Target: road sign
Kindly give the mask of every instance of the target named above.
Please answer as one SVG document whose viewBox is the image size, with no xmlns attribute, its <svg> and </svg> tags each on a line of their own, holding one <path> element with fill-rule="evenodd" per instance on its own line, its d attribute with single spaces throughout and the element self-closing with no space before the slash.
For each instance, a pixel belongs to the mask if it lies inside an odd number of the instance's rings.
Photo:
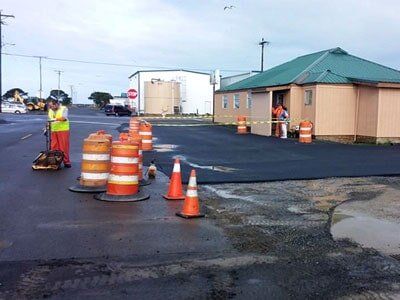
<svg viewBox="0 0 400 300">
<path fill-rule="evenodd" d="M 127 92 L 128 98 L 132 100 L 137 98 L 138 93 L 137 92 L 136 90 L 132 88 L 133 89 L 129 89 Z"/>
</svg>

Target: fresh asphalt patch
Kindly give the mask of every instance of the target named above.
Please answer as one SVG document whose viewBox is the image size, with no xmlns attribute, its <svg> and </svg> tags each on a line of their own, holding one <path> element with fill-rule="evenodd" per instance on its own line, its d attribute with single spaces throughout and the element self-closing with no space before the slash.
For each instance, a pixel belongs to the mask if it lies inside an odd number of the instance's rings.
<svg viewBox="0 0 400 300">
<path fill-rule="evenodd" d="M 218 126 L 201 126 L 197 127 L 183 126 L 160 127 L 154 126 L 153 133 L 155 150 L 151 152 L 145 152 L 145 165 L 154 159 L 160 170 L 168 175 L 172 172 L 173 158 L 177 157 L 181 158 L 182 174 L 183 181 L 187 183 L 191 169 L 196 169 L 198 182 L 210 184 L 219 183 L 237 183 L 310 179 L 318 179 L 334 177 L 391 176 L 400 174 L 400 146 L 353 145 L 319 141 L 315 141 L 311 144 L 302 144 L 293 139 L 282 140 L 277 138 L 254 135 L 236 135 L 236 127 Z M 123 131 L 128 129 L 127 124 L 122 124 L 118 129 Z M 182 125 L 187 124 L 193 124 L 193 121 L 180 121 Z"/>
</svg>

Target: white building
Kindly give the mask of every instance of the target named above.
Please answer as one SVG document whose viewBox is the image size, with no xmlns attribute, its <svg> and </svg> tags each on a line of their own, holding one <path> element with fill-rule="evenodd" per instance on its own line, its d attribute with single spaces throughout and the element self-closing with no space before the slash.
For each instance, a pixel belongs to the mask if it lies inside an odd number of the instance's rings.
<svg viewBox="0 0 400 300">
<path fill-rule="evenodd" d="M 166 82 L 177 82 L 180 88 L 179 109 L 181 113 L 188 114 L 192 113 L 201 114 L 213 114 L 213 86 L 210 82 L 210 74 L 186 70 L 141 70 L 136 72 L 129 77 L 129 84 L 130 88 L 134 88 L 138 93 L 138 104 L 140 112 L 144 114 L 146 104 L 145 97 L 145 83 L 165 81 Z M 214 88 L 218 89 L 219 85 Z"/>
<path fill-rule="evenodd" d="M 245 79 L 260 73 L 260 71 L 248 71 L 250 72 L 238 74 L 221 78 L 220 88 L 222 89 L 229 85 L 233 84 L 234 83 Z"/>
</svg>

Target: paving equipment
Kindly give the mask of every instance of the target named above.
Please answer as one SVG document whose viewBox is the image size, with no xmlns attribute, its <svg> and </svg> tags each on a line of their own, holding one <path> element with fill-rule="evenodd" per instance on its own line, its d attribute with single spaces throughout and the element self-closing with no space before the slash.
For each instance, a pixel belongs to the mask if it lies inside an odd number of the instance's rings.
<svg viewBox="0 0 400 300">
<path fill-rule="evenodd" d="M 64 155 L 63 151 L 55 150 L 51 150 L 51 122 L 53 121 L 48 121 L 44 130 L 44 134 L 46 138 L 46 150 L 40 152 L 33 162 L 32 167 L 33 170 L 57 170 L 61 169 L 61 165 L 63 161 Z"/>
</svg>

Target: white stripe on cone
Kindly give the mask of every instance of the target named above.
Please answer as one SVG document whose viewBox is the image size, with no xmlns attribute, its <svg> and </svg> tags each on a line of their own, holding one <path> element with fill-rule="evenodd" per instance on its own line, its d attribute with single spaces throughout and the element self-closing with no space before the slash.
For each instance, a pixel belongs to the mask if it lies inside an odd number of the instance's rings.
<svg viewBox="0 0 400 300">
<path fill-rule="evenodd" d="M 196 177 L 190 177 L 188 185 L 188 187 L 197 187 Z"/>
<path fill-rule="evenodd" d="M 191 197 L 198 197 L 197 190 L 188 189 L 186 193 L 186 196 Z"/>
<path fill-rule="evenodd" d="M 313 136 L 310 134 L 300 134 L 299 137 L 303 138 L 307 138 Z"/>
<path fill-rule="evenodd" d="M 93 154 L 83 153 L 82 158 L 84 159 L 82 160 L 99 161 L 106 161 L 110 160 L 110 155 L 108 154 Z"/>
<path fill-rule="evenodd" d="M 150 140 L 142 140 L 142 142 L 143 144 L 152 143 L 152 142 L 151 138 Z"/>
<path fill-rule="evenodd" d="M 181 171 L 180 164 L 178 163 L 174 163 L 173 172 L 174 173 L 180 173 Z"/>
<path fill-rule="evenodd" d="M 113 163 L 130 164 L 137 164 L 138 162 L 138 157 L 120 157 L 112 156 L 111 158 L 111 162 Z"/>
<path fill-rule="evenodd" d="M 109 174 L 110 173 L 91 173 L 83 172 L 81 173 L 81 177 L 82 179 L 95 180 L 104 180 L 108 178 Z"/>
</svg>

